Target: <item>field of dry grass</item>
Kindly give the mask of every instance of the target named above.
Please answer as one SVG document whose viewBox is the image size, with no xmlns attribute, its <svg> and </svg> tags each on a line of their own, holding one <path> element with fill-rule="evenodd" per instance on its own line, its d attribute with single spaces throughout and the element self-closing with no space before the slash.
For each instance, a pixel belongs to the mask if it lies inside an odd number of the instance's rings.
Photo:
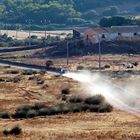
<svg viewBox="0 0 140 140">
<path fill-rule="evenodd" d="M 46 61 L 50 59 L 54 62 L 54 66 L 57 67 L 62 67 L 71 70 L 76 70 L 78 66 L 82 66 L 88 68 L 98 68 L 99 66 L 99 62 L 98 64 L 99 58 L 99 56 L 97 55 L 90 56 L 76 57 L 70 57 L 69 60 L 69 65 L 67 65 L 67 59 L 65 58 L 45 58 L 33 58 L 32 55 L 37 51 L 43 49 L 37 49 L 39 50 L 26 51 L 26 53 L 23 51 L 19 52 L 5 53 L 0 55 L 1 58 L 6 58 L 6 60 L 9 60 L 23 62 L 31 64 L 44 65 L 45 65 Z M 116 71 L 117 70 L 126 70 L 123 66 L 122 64 L 125 63 L 132 63 L 136 62 L 140 63 L 140 55 L 117 55 L 105 54 L 107 55 L 102 55 L 101 60 L 101 65 L 102 67 L 106 65 L 110 65 L 110 69 L 107 70 L 113 71 L 112 70 Z M 132 68 L 134 69 L 128 69 L 131 70 L 140 70 L 140 65 L 137 67 Z M 26 57 L 22 57 L 26 55 Z"/>
<path fill-rule="evenodd" d="M 29 35 L 29 31 L 17 30 L 19 31 L 13 30 L 1 30 L 1 34 L 8 34 L 9 38 L 10 37 L 16 38 L 17 36 L 17 39 L 26 39 Z M 67 31 L 63 30 L 59 30 L 61 31 L 47 31 L 47 35 L 56 36 L 60 36 L 61 38 L 65 38 L 68 34 L 72 33 L 72 30 L 65 30 Z M 45 35 L 45 31 L 31 31 L 31 35 L 34 35 L 38 37 L 39 39 L 44 37 Z"/>
<path fill-rule="evenodd" d="M 33 119 L 8 119 L 6 120 L 0 119 L 0 139 L 3 140 L 93 140 L 97 139 L 102 140 L 100 139 L 107 140 L 113 139 L 122 140 L 140 140 L 140 118 L 132 114 L 122 111 L 114 109 L 114 111 L 110 113 L 91 113 L 87 112 L 79 113 L 71 113 L 63 115 L 59 115 L 44 117 L 37 117 Z M 48 74 L 43 75 L 39 74 L 28 76 L 23 75 L 19 74 L 14 74 L 16 75 L 6 73 L 7 70 L 17 70 L 21 73 L 22 69 L 12 68 L 13 67 L 8 68 L 0 65 L 0 78 L 18 77 L 22 80 L 18 83 L 6 82 L 0 82 L 0 112 L 9 112 L 14 113 L 17 107 L 25 104 L 44 103 L 48 105 L 52 105 L 61 102 L 60 98 L 61 90 L 64 88 L 68 88 L 71 90 L 71 94 L 69 96 L 77 95 L 75 96 L 81 95 L 82 91 L 81 91 L 79 83 L 70 79 L 63 77 L 56 76 Z M 3 130 L 11 128 L 16 125 L 19 125 L 23 130 L 21 135 L 17 136 L 10 136 L 6 137 L 2 134 Z M 46 82 L 42 85 L 38 85 L 35 80 L 29 80 L 28 78 L 32 76 L 43 80 Z M 71 69 L 75 66 L 74 63 L 77 62 L 77 64 L 81 62 L 83 64 L 80 58 L 74 58 L 69 68 Z M 87 60 L 91 60 L 86 62 L 90 62 L 89 66 L 96 62 L 97 56 L 92 58 L 86 57 L 83 59 Z M 58 59 L 54 62 L 59 62 L 57 66 L 63 65 L 66 67 L 64 58 L 62 62 L 59 58 Z M 104 60 L 110 60 L 111 62 L 113 56 L 104 56 Z M 113 57 L 117 59 L 112 62 L 118 62 L 122 58 L 117 57 Z M 128 57 L 124 56 L 122 59 L 128 61 Z M 133 61 L 139 60 L 137 56 Z"/>
</svg>

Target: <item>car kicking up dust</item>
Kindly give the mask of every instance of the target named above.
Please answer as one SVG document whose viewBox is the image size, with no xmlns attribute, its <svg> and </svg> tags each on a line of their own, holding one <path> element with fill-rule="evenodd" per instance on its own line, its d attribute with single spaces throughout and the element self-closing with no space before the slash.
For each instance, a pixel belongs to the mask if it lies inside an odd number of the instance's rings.
<svg viewBox="0 0 140 140">
<path fill-rule="evenodd" d="M 135 114 L 135 115 L 140 116 L 140 106 L 139 99 L 140 101 L 140 96 L 139 91 L 140 93 L 140 87 L 136 84 L 138 83 L 140 79 L 139 80 L 135 80 L 135 82 L 128 79 L 124 81 L 120 84 L 114 84 L 111 78 L 105 76 L 97 73 L 93 74 L 92 74 L 88 72 L 84 72 L 74 73 L 69 72 L 63 75 L 63 76 L 74 79 L 75 80 L 80 82 L 82 87 L 83 91 L 90 96 L 97 95 L 95 94 L 100 94 L 104 96 L 108 102 L 116 108 L 122 110 Z"/>
</svg>

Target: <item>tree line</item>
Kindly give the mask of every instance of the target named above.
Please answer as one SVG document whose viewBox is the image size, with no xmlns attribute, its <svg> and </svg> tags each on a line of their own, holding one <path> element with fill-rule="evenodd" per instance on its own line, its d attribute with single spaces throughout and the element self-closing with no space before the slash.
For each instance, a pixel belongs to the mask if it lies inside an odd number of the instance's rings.
<svg viewBox="0 0 140 140">
<path fill-rule="evenodd" d="M 48 25 L 52 25 L 56 26 L 59 25 L 64 26 L 81 25 L 89 25 L 96 26 L 98 25 L 98 21 L 104 16 L 113 16 L 118 15 L 119 11 L 117 5 L 121 5 L 127 3 L 132 3 L 132 0 L 116 0 L 118 1 L 110 0 L 1 0 L 0 3 L 0 21 L 4 23 L 15 24 L 32 24 L 41 25 L 43 26 L 47 24 Z M 97 10 L 95 10 L 99 8 L 103 8 L 104 10 L 103 11 Z M 133 0 L 133 3 L 140 1 L 138 0 Z M 136 7 L 136 10 L 139 11 L 139 7 Z"/>
</svg>

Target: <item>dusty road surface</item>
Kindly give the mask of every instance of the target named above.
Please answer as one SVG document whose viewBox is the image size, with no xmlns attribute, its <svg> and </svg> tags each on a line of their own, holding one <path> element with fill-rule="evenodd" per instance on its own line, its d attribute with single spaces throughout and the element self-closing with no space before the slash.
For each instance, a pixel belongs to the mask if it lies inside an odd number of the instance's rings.
<svg viewBox="0 0 140 140">
<path fill-rule="evenodd" d="M 3 140 L 97 140 L 115 140 L 113 139 L 120 140 L 140 140 L 140 117 L 134 115 L 130 113 L 114 109 L 114 111 L 110 113 L 91 113 L 87 112 L 77 113 L 62 114 L 58 115 L 43 117 L 38 117 L 31 119 L 9 119 L 3 120 L 5 119 L 0 119 L 0 139 Z M 75 96 L 81 96 L 83 91 L 82 91 L 79 83 L 70 79 L 63 77 L 55 76 L 50 74 L 46 74 L 26 75 L 21 75 L 22 69 L 19 69 L 10 67 L 0 66 L 0 79 L 5 79 L 17 77 L 20 78 L 20 81 L 16 83 L 10 82 L 0 82 L 0 112 L 7 112 L 14 113 L 17 107 L 24 105 L 31 105 L 35 103 L 44 103 L 48 105 L 52 105 L 60 102 L 60 98 L 61 90 L 68 87 L 71 91 L 71 94 L 69 96 L 77 95 Z M 6 129 L 10 129 L 17 125 L 22 128 L 22 134 L 18 136 L 4 136 L 2 132 Z M 36 78 L 39 78 L 45 81 L 45 83 L 41 85 L 37 85 Z M 6 72 L 11 70 L 15 70 L 19 72 L 18 74 L 10 74 Z M 34 77 L 34 80 L 29 80 L 29 77 Z M 27 93 L 28 92 L 32 95 L 28 97 Z M 115 79 L 119 81 L 123 79 Z"/>
</svg>

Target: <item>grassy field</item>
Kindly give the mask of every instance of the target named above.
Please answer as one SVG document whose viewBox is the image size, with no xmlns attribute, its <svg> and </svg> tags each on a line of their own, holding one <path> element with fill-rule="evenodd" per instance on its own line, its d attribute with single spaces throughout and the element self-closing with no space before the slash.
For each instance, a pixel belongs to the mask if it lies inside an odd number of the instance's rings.
<svg viewBox="0 0 140 140">
<path fill-rule="evenodd" d="M 92 113 L 88 112 L 76 113 L 70 113 L 63 115 L 63 114 L 45 117 L 38 117 L 31 119 L 8 119 L 6 120 L 0 119 L 0 139 L 3 140 L 34 140 L 32 139 L 41 140 L 90 140 L 100 139 L 107 140 L 115 139 L 120 140 L 124 139 L 139 140 L 140 138 L 140 118 L 134 115 L 120 110 L 114 109 L 114 111 L 110 113 Z M 22 69 L 0 66 L 0 78 L 5 80 L 9 78 L 18 78 L 22 79 L 17 83 L 9 82 L 0 82 L 0 112 L 7 112 L 14 113 L 17 107 L 24 105 L 31 105 L 35 103 L 43 103 L 49 105 L 53 105 L 61 102 L 61 90 L 65 88 L 69 88 L 71 92 L 70 96 L 83 96 L 83 92 L 78 82 L 66 78 L 48 74 L 42 75 L 43 74 L 29 75 L 31 76 L 21 74 Z M 140 61 L 139 56 L 136 56 L 131 59 L 127 56 L 115 56 L 107 55 L 103 56 L 103 60 L 102 64 L 117 64 L 109 69 L 112 71 L 112 68 L 116 66 L 117 71 L 119 68 L 119 64 L 124 61 L 131 61 Z M 91 57 L 77 58 L 71 58 L 70 62 L 69 69 L 74 69 L 78 65 L 97 67 L 98 66 L 97 62 L 98 56 Z M 9 136 L 7 137 L 2 134 L 3 130 L 11 128 L 16 125 L 20 126 L 22 129 L 22 134 L 18 136 Z M 65 63 L 65 59 L 55 59 L 55 66 L 63 66 L 67 68 Z M 6 72 L 10 70 L 15 70 L 19 72 L 18 74 L 9 74 Z M 46 82 L 43 84 L 37 84 L 36 78 L 44 80 Z M 114 82 L 119 82 L 123 80 L 123 79 L 114 79 Z M 133 78 L 138 78 L 140 75 L 133 75 Z M 29 77 L 34 77 L 36 80 L 29 80 Z M 133 69 L 139 70 L 139 67 Z M 21 61 L 27 61 L 26 59 Z"/>
</svg>

